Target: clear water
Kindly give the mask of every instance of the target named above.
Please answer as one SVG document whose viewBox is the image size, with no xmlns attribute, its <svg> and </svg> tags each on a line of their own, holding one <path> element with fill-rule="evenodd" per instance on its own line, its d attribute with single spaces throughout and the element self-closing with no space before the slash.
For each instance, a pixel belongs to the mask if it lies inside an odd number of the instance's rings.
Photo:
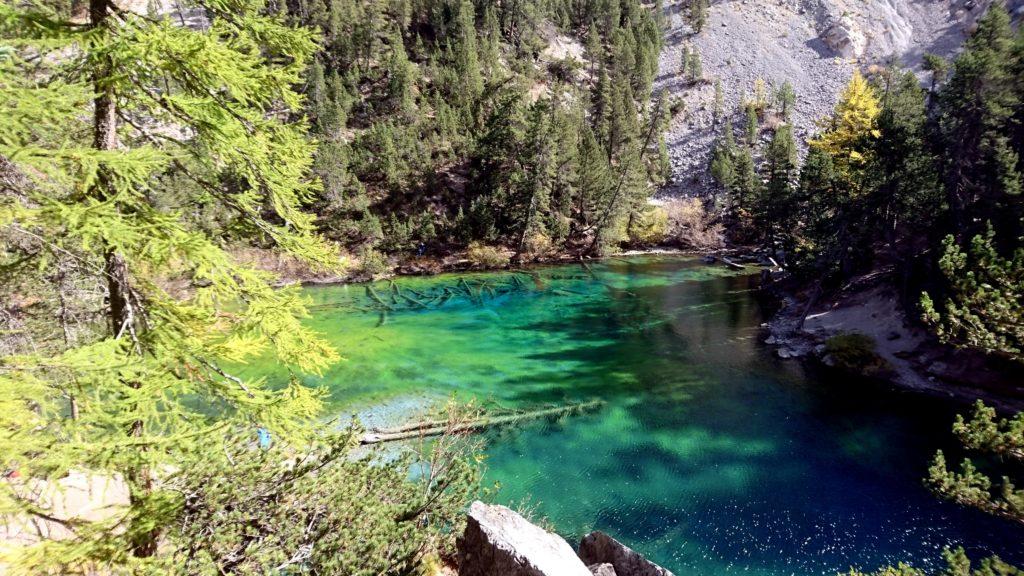
<svg viewBox="0 0 1024 576">
<path fill-rule="evenodd" d="M 935 500 L 920 484 L 931 456 L 938 447 L 950 448 L 950 420 L 958 407 L 933 399 L 881 389 L 869 383 L 808 372 L 795 363 L 777 360 L 758 338 L 764 317 L 751 292 L 757 276 L 737 274 L 690 259 L 648 256 L 536 270 L 536 277 L 503 273 L 399 280 L 399 295 L 385 282 L 372 286 L 375 296 L 359 285 L 310 288 L 315 312 L 309 323 L 329 336 L 346 358 L 321 378 L 308 378 L 310 384 L 330 386 L 334 411 L 361 414 L 370 421 L 390 420 L 413 413 L 435 400 L 473 397 L 508 408 L 599 398 L 607 403 L 594 413 L 492 432 L 488 437 L 486 481 L 501 485 L 496 501 L 515 504 L 527 499 L 571 542 L 594 528 L 610 533 L 681 576 L 732 573 L 775 575 L 835 574 L 856 566 L 871 568 L 905 559 L 921 567 L 936 566 L 943 546 L 963 546 L 975 557 L 993 554 L 1024 565 L 1024 531 L 1015 525 Z M 445 287 L 461 291 L 460 277 L 468 279 L 471 296 L 443 296 Z M 275 379 L 285 377 L 266 365 L 247 368 Z M 378 299 L 396 310 L 383 314 Z"/>
</svg>

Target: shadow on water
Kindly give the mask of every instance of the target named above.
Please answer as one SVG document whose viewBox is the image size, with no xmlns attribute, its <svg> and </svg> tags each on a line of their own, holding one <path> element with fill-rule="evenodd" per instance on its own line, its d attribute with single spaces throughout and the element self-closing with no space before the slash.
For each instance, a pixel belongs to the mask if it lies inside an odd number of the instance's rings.
<svg viewBox="0 0 1024 576">
<path fill-rule="evenodd" d="M 529 498 L 571 540 L 593 529 L 604 529 L 679 574 L 710 575 L 737 572 L 766 575 L 825 574 L 907 560 L 925 568 L 938 562 L 943 547 L 961 545 L 977 556 L 993 553 L 1024 564 L 1024 529 L 935 500 L 920 482 L 935 449 L 951 447 L 950 423 L 959 406 L 813 370 L 777 359 L 759 341 L 764 314 L 751 293 L 756 277 L 739 275 L 682 258 L 647 257 L 607 260 L 589 267 L 563 266 L 540 269 L 521 289 L 492 297 L 448 301 L 440 308 L 396 310 L 382 326 L 375 313 L 351 311 L 363 304 L 363 289 L 332 287 L 309 290 L 315 303 L 352 303 L 349 309 L 322 307 L 310 320 L 347 358 L 311 384 L 328 386 L 338 412 L 364 410 L 369 406 L 400 406 L 399 411 L 452 395 L 487 399 L 512 408 L 601 397 L 607 404 L 598 412 L 488 432 L 486 482 L 500 482 L 499 502 L 517 502 Z M 425 293 L 456 282 L 457 277 L 403 280 L 400 284 Z M 471 282 L 499 281 L 509 274 L 472 275 Z M 260 365 L 251 370 L 281 379 L 272 366 Z"/>
</svg>

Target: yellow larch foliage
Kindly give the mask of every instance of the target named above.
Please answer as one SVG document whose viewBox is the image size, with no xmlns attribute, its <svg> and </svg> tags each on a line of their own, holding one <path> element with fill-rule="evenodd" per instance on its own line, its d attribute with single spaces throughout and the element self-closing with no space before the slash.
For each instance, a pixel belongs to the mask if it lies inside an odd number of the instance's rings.
<svg viewBox="0 0 1024 576">
<path fill-rule="evenodd" d="M 841 95 L 832 116 L 823 123 L 824 132 L 818 139 L 812 140 L 809 144 L 826 152 L 832 157 L 836 167 L 843 176 L 851 177 L 853 171 L 867 163 L 870 140 L 877 138 L 881 135 L 877 127 L 877 119 L 881 110 L 880 102 L 874 90 L 860 73 L 856 71 Z"/>
</svg>

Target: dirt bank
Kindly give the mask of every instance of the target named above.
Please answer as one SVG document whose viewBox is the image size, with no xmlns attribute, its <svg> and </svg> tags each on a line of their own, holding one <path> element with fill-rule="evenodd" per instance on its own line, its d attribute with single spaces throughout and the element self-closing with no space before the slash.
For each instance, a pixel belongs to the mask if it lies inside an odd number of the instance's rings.
<svg viewBox="0 0 1024 576">
<path fill-rule="evenodd" d="M 1024 384 L 1019 377 L 1019 368 L 980 354 L 943 345 L 919 323 L 907 317 L 896 291 L 885 273 L 858 277 L 831 296 L 823 297 L 808 309 L 813 290 L 808 289 L 796 294 L 785 294 L 782 298 L 782 307 L 767 325 L 766 343 L 776 347 L 776 353 L 783 358 L 800 358 L 833 365 L 826 345 L 830 338 L 846 334 L 863 334 L 875 342 L 875 353 L 888 366 L 881 377 L 899 387 L 969 402 L 979 399 L 1004 411 L 1024 411 Z"/>
</svg>

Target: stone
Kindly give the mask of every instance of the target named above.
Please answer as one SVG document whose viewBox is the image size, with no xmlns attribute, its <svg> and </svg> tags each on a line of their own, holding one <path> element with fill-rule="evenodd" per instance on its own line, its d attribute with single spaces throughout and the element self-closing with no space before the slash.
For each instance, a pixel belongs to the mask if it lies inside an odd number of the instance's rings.
<svg viewBox="0 0 1024 576">
<path fill-rule="evenodd" d="M 613 565 L 608 563 L 601 563 L 599 564 L 591 564 L 588 568 L 593 576 L 617 576 Z"/>
<path fill-rule="evenodd" d="M 858 58 L 864 54 L 867 44 L 867 39 L 856 27 L 850 18 L 844 17 L 830 26 L 822 33 L 821 38 L 828 47 L 841 56 L 848 58 Z"/>
<path fill-rule="evenodd" d="M 638 553 L 599 530 L 589 534 L 582 539 L 579 548 L 579 557 L 588 565 L 607 563 L 613 565 L 616 576 L 674 576 L 673 573 L 651 562 Z"/>
<path fill-rule="evenodd" d="M 475 501 L 470 507 L 467 517 L 467 525 L 463 536 L 457 540 L 459 576 L 592 576 L 591 572 L 564 539 L 533 524 L 507 507 Z"/>
</svg>

